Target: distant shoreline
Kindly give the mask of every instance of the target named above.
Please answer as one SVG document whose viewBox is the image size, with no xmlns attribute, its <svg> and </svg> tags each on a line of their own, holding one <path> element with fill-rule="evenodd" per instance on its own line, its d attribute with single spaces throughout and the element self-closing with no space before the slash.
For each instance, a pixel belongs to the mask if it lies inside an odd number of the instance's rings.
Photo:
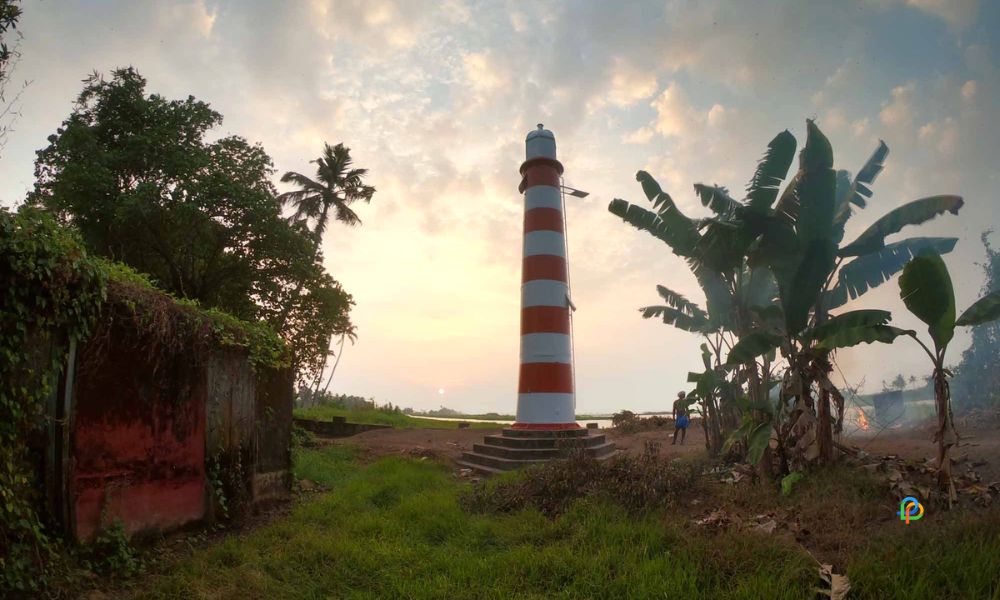
<svg viewBox="0 0 1000 600">
<path fill-rule="evenodd" d="M 516 420 L 515 415 L 509 414 L 486 413 L 484 414 L 464 414 L 460 413 L 450 414 L 433 414 L 425 412 L 413 412 L 410 416 L 417 417 L 464 420 L 475 421 L 493 421 L 497 420 L 512 421 Z M 602 414 L 590 414 L 578 415 L 575 417 L 577 421 L 600 420 L 607 420 L 612 419 L 615 413 L 604 413 Z M 647 411 L 634 414 L 643 416 L 664 414 L 665 411 Z"/>
</svg>

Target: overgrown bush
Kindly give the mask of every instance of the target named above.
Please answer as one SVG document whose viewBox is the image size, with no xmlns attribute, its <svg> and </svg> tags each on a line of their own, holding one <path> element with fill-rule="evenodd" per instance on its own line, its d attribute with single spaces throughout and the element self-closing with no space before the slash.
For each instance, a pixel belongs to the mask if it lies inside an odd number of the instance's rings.
<svg viewBox="0 0 1000 600">
<path fill-rule="evenodd" d="M 658 445 L 650 442 L 642 455 L 620 454 L 606 461 L 599 461 L 581 452 L 574 453 L 570 458 L 530 468 L 513 476 L 503 477 L 477 484 L 461 498 L 463 507 L 472 512 L 514 512 L 532 506 L 550 518 L 563 513 L 573 501 L 583 497 L 598 496 L 607 498 L 634 512 L 642 512 L 670 505 L 687 490 L 691 489 L 701 471 L 700 465 L 688 462 L 669 462 L 658 457 Z"/>
<path fill-rule="evenodd" d="M 105 295 L 105 279 L 97 264 L 87 257 L 78 239 L 40 211 L 23 210 L 15 215 L 0 208 L 0 597 L 12 593 L 29 593 L 45 588 L 47 580 L 46 567 L 53 549 L 39 512 L 42 502 L 36 470 L 39 458 L 32 451 L 32 441 L 45 424 L 46 401 L 56 385 L 65 362 L 66 345 L 70 340 L 83 338 L 89 333 Z"/>
<path fill-rule="evenodd" d="M 631 433 L 673 426 L 673 419 L 657 415 L 647 417 L 643 417 L 632 412 L 626 410 L 614 414 L 612 417 L 612 426 L 617 430 L 624 433 Z"/>
<path fill-rule="evenodd" d="M 103 529 L 89 546 L 85 547 L 81 556 L 83 565 L 91 571 L 101 575 L 128 578 L 142 571 L 144 564 L 137 550 L 132 546 L 120 520 L 115 520 L 113 524 Z"/>
<path fill-rule="evenodd" d="M 318 446 L 318 443 L 316 437 L 312 432 L 301 427 L 293 424 L 291 434 L 291 441 L 293 450 L 296 450 L 304 448 L 314 448 Z"/>
</svg>

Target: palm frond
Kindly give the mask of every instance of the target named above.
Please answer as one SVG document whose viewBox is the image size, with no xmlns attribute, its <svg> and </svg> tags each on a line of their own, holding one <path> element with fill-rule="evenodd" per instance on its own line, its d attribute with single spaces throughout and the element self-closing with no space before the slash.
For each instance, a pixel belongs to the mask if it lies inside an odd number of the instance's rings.
<svg viewBox="0 0 1000 600">
<path fill-rule="evenodd" d="M 677 213 L 667 210 L 657 213 L 619 199 L 615 199 L 608 205 L 609 212 L 621 218 L 627 223 L 640 230 L 646 232 L 667 244 L 675 254 L 685 257 L 692 256 L 700 236 L 696 230 L 692 221 Z"/>
<path fill-rule="evenodd" d="M 956 322 L 957 325 L 966 326 L 974 326 L 995 320 L 1000 318 L 1000 289 L 981 298 L 977 301 L 962 314 Z"/>
<path fill-rule="evenodd" d="M 884 141 L 879 140 L 879 145 L 856 175 L 852 187 L 852 192 L 849 201 L 860 208 L 865 208 L 867 203 L 866 199 L 871 197 L 872 193 L 869 187 L 884 168 L 884 164 L 889 152 L 889 148 Z"/>
<path fill-rule="evenodd" d="M 922 224 L 945 212 L 957 215 L 964 202 L 960 196 L 946 195 L 940 195 L 921 199 L 908 203 L 889 212 L 874 223 L 853 242 L 839 251 L 838 255 L 842 257 L 859 256 L 879 251 L 885 246 L 885 238 L 900 231 L 904 226 Z"/>
<path fill-rule="evenodd" d="M 688 314 L 681 310 L 668 306 L 649 306 L 638 309 L 644 318 L 662 318 L 663 323 L 670 325 L 682 330 L 694 333 L 705 334 L 712 332 L 712 327 L 707 319 Z"/>
<path fill-rule="evenodd" d="M 751 210 L 762 213 L 773 205 L 777 197 L 780 185 L 786 176 L 793 160 L 796 147 L 796 141 L 794 137 L 789 131 L 785 130 L 773 138 L 759 163 L 753 177 L 747 187 L 747 197 L 746 204 Z"/>
<path fill-rule="evenodd" d="M 828 291 L 824 303 L 827 309 L 833 309 L 839 307 L 886 282 L 902 270 L 911 259 L 925 251 L 932 251 L 938 254 L 947 254 L 953 250 L 958 238 L 910 238 L 886 246 L 879 251 L 861 256 L 842 266 L 839 271 L 837 285 Z"/>
<path fill-rule="evenodd" d="M 690 316 L 704 320 L 708 319 L 708 314 L 694 303 L 690 301 L 682 295 L 661 285 L 657 285 L 656 288 L 659 295 L 666 301 L 669 306 L 678 310 Z"/>
<path fill-rule="evenodd" d="M 728 191 L 725 187 L 704 185 L 706 184 L 695 183 L 693 188 L 704 206 L 708 207 L 716 214 L 722 216 L 732 216 L 741 205 L 729 195 Z"/>
</svg>

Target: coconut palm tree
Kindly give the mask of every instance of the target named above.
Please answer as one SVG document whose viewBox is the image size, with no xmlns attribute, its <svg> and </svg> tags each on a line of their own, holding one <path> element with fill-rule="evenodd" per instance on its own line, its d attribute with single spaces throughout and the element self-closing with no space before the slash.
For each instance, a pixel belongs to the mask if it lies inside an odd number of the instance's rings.
<svg viewBox="0 0 1000 600">
<path fill-rule="evenodd" d="M 300 189 L 280 194 L 278 200 L 295 208 L 290 220 L 303 226 L 313 239 L 315 251 L 318 255 L 332 210 L 335 220 L 352 227 L 361 224 L 361 220 L 349 205 L 357 201 L 370 202 L 376 190 L 374 186 L 364 184 L 363 179 L 369 170 L 360 168 L 352 168 L 353 160 L 350 155 L 350 149 L 340 143 L 334 146 L 324 143 L 323 155 L 312 162 L 317 164 L 316 180 L 294 171 L 287 171 L 281 178 L 281 183 L 295 183 Z M 351 331 L 331 332 L 330 343 L 338 332 L 341 337 L 337 360 L 333 368 L 334 372 L 339 361 L 345 336 L 354 340 L 355 335 L 352 327 Z M 315 389 L 318 391 L 323 375 L 325 361 L 317 378 Z M 314 222 L 313 228 L 309 229 L 310 222 Z M 287 312 L 282 318 L 282 324 L 287 316 Z M 292 296 L 298 296 L 298 288 Z"/>
<path fill-rule="evenodd" d="M 316 179 L 293 171 L 286 172 L 281 178 L 281 183 L 295 183 L 300 189 L 280 194 L 278 200 L 294 207 L 293 221 L 302 223 L 308 228 L 310 221 L 316 222 L 310 233 L 318 250 L 328 224 L 331 208 L 336 220 L 350 226 L 361 224 L 360 218 L 349 206 L 356 201 L 370 202 L 375 190 L 374 186 L 366 185 L 362 181 L 368 169 L 351 168 L 353 161 L 350 155 L 350 149 L 339 142 L 336 146 L 324 145 L 323 155 L 312 162 L 317 164 Z"/>
</svg>

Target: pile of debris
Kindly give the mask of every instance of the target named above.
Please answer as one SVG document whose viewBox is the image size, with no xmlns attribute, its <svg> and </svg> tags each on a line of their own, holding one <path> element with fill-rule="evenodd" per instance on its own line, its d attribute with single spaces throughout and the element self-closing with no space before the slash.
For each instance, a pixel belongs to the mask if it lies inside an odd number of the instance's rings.
<svg viewBox="0 0 1000 600">
<path fill-rule="evenodd" d="M 941 489 L 937 482 L 937 467 L 934 459 L 914 460 L 905 459 L 893 454 L 878 456 L 868 454 L 862 450 L 858 450 L 850 460 L 869 472 L 885 476 L 894 494 L 901 499 L 908 496 L 913 496 L 923 501 L 941 505 L 948 505 L 948 492 Z M 970 461 L 967 454 L 952 459 L 953 482 L 961 504 L 964 499 L 980 506 L 988 506 L 1000 498 L 1000 482 L 985 482 L 975 468 L 985 465 L 985 461 Z"/>
</svg>

